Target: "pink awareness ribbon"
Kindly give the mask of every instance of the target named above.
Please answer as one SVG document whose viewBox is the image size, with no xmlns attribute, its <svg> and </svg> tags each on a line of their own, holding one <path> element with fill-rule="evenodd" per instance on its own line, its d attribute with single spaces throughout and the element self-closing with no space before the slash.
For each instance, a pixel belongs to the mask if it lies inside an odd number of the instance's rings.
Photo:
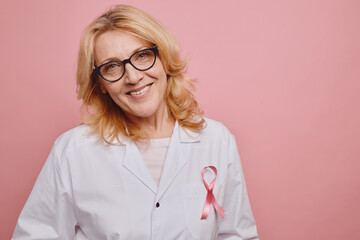
<svg viewBox="0 0 360 240">
<path fill-rule="evenodd" d="M 217 169 L 213 166 L 206 166 L 208 167 L 204 167 L 202 171 L 202 176 L 205 188 L 206 188 L 207 192 L 206 202 L 205 203 L 202 214 L 201 219 L 206 219 L 209 213 L 211 204 L 213 204 L 214 207 L 219 214 L 224 218 L 224 211 L 218 203 L 215 198 L 213 191 L 216 179 L 217 173 Z M 211 168 L 214 172 L 215 173 L 215 177 L 211 183 L 210 182 L 210 187 L 207 183 L 204 178 L 204 174 L 207 168 Z"/>
</svg>

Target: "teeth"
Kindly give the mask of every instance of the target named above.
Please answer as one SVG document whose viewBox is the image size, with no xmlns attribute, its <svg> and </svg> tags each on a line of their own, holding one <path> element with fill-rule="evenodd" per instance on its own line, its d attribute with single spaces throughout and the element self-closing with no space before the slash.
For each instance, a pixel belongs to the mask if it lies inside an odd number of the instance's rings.
<svg viewBox="0 0 360 240">
<path fill-rule="evenodd" d="M 128 94 L 132 95 L 138 95 L 145 92 L 149 87 L 150 86 L 147 86 L 142 89 L 138 91 L 133 91 Z"/>
</svg>

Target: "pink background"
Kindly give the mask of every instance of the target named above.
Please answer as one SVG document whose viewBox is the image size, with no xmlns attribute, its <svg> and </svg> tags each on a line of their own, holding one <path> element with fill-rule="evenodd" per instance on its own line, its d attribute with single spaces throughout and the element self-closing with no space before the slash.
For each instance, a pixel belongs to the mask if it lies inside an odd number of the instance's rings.
<svg viewBox="0 0 360 240">
<path fill-rule="evenodd" d="M 190 57 L 189 76 L 198 78 L 197 97 L 207 116 L 225 123 L 236 137 L 244 169 L 253 210 L 261 238 L 267 240 L 289 239 L 294 240 L 312 239 L 317 240 L 360 239 L 360 105 L 360 0 L 271 0 L 195 1 L 191 0 L 169 1 L 128 0 L 120 2 L 140 7 L 160 20 L 177 36 L 182 48 L 182 55 Z M 79 103 L 76 99 L 75 88 L 76 59 L 80 36 L 85 26 L 108 6 L 119 1 L 78 0 L 74 1 L 52 0 L 2 1 L 0 8 L 0 85 L 1 132 L 0 141 L 1 154 L 0 179 L 0 239 L 10 239 L 18 216 L 28 196 L 54 141 L 58 135 L 80 123 Z"/>
</svg>

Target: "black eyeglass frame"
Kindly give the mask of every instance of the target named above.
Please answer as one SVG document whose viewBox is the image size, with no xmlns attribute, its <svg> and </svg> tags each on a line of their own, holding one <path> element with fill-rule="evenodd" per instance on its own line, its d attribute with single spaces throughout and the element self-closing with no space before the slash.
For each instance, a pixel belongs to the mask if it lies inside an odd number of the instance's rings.
<svg viewBox="0 0 360 240">
<path fill-rule="evenodd" d="M 132 67 L 139 71 L 145 71 L 151 68 L 152 68 L 156 61 L 156 56 L 158 52 L 158 50 L 157 46 L 154 46 L 152 47 L 140 50 L 132 54 L 128 59 L 120 60 L 115 60 L 107 62 L 97 67 L 95 66 L 93 67 L 93 71 L 97 73 L 99 75 L 106 81 L 111 82 L 115 82 L 121 79 L 125 73 L 125 67 L 126 63 L 130 63 Z M 145 69 L 140 69 L 135 66 L 134 65 L 131 61 L 130 59 L 135 55 L 139 53 L 139 52 L 146 51 L 146 50 L 150 50 L 153 51 L 154 55 L 154 61 L 151 66 Z M 123 64 L 124 65 L 124 69 L 122 74 L 118 79 L 114 80 L 109 80 L 107 79 L 102 75 L 100 70 L 103 66 L 113 62 L 119 62 Z"/>
</svg>

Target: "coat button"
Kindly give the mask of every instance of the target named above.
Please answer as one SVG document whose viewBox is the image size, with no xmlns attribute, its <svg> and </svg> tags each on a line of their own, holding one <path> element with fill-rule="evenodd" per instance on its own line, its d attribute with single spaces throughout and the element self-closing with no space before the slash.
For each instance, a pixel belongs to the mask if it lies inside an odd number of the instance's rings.
<svg viewBox="0 0 360 240">
<path fill-rule="evenodd" d="M 159 202 L 157 202 L 156 205 L 157 209 L 160 205 Z"/>
</svg>

